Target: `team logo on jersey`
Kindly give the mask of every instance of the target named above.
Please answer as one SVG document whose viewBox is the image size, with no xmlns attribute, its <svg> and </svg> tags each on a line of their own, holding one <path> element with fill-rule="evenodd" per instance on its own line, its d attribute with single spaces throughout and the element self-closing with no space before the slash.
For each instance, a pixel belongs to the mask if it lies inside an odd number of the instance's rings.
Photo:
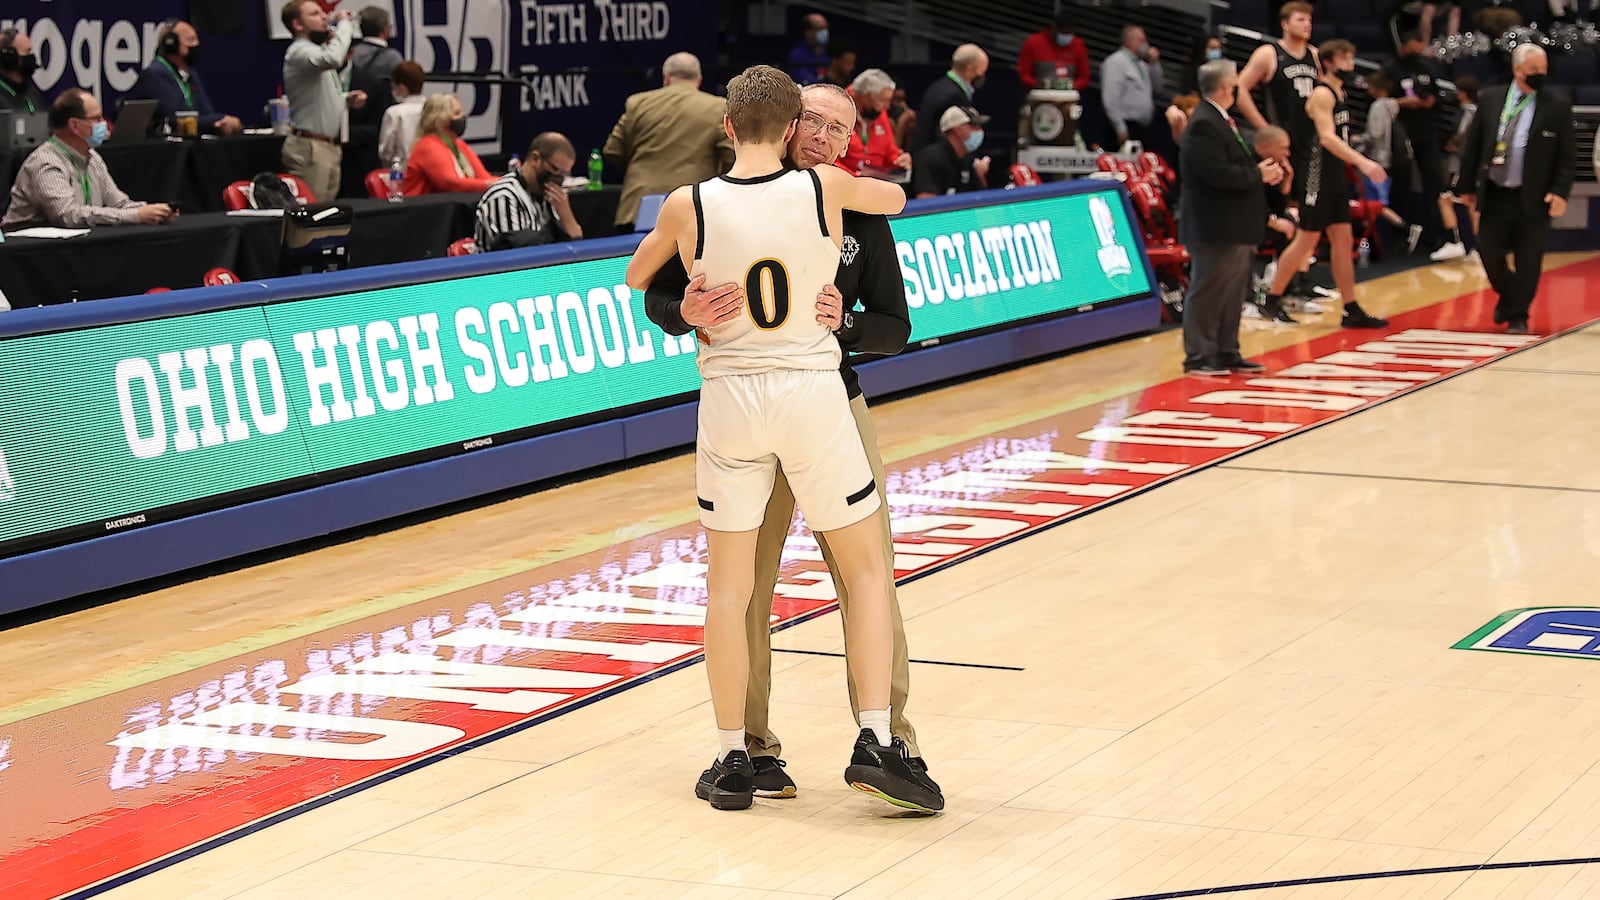
<svg viewBox="0 0 1600 900">
<path fill-rule="evenodd" d="M 847 235 L 843 238 L 841 250 L 841 259 L 844 265 L 849 266 L 853 264 L 860 250 L 860 244 L 854 236 Z"/>
<path fill-rule="evenodd" d="M 1575 658 L 1600 659 L 1600 609 L 1584 607 L 1548 607 L 1513 610 L 1501 615 L 1452 647 L 1462 649 Z"/>
<path fill-rule="evenodd" d="M 1101 247 L 1097 254 L 1099 264 L 1104 274 L 1108 277 L 1126 276 L 1132 274 L 1132 263 L 1126 248 L 1117 242 L 1116 225 L 1108 204 L 1104 198 L 1097 196 L 1088 201 L 1090 212 Z"/>
</svg>

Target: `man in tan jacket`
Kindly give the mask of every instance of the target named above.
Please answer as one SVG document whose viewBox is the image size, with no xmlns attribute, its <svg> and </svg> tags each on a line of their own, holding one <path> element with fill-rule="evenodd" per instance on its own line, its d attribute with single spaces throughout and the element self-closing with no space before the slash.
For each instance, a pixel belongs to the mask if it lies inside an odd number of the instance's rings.
<svg viewBox="0 0 1600 900">
<path fill-rule="evenodd" d="M 608 159 L 627 165 L 616 220 L 618 226 L 632 226 L 644 195 L 670 192 L 680 186 L 701 182 L 725 172 L 733 161 L 733 144 L 723 130 L 724 99 L 701 91 L 701 64 L 693 54 L 682 52 L 669 56 L 663 64 L 663 88 L 631 95 L 602 152 Z"/>
</svg>

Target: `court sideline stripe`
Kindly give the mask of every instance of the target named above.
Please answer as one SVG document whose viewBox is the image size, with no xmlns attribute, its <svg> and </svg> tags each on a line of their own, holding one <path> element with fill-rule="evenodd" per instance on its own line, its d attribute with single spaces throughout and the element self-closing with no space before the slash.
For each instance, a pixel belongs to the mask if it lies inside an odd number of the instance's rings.
<svg viewBox="0 0 1600 900">
<path fill-rule="evenodd" d="M 1424 477 L 1290 469 L 1227 465 L 1219 468 L 1233 471 L 1318 476 L 1408 482 L 1444 485 L 1477 486 L 1561 492 L 1600 493 L 1600 488 L 1575 487 L 1433 478 Z"/>
<path fill-rule="evenodd" d="M 1577 858 L 1470 864 L 1309 877 L 1152 893 L 1120 897 L 1115 900 L 1179 900 L 1185 898 L 1286 888 L 1426 875 L 1473 873 L 1490 871 L 1573 866 L 1600 864 L 1600 857 Z"/>
<path fill-rule="evenodd" d="M 1493 367 L 1490 371 L 1497 372 L 1573 376 L 1581 376 L 1600 377 L 1600 372 L 1569 370 L 1541 369 L 1513 367 Z"/>
<path fill-rule="evenodd" d="M 1024 667 L 977 663 L 936 660 L 908 659 L 909 663 L 992 670 L 1020 672 L 1027 671 Z M 845 659 L 845 653 L 830 651 L 820 651 L 786 648 L 771 648 L 771 652 Z"/>
<path fill-rule="evenodd" d="M 304 813 L 377 785 L 524 730 L 703 661 L 703 651 L 544 714 L 487 733 L 467 742 L 428 754 L 403 765 L 278 812 L 75 891 L 61 895 L 61 900 L 93 897 Z M 1072 514 L 979 547 L 896 581 L 897 586 L 908 584 L 1093 513 L 1117 505 L 1171 483 L 1210 470 L 1239 457 L 1316 430 L 1466 374 L 1594 326 L 1600 319 L 1593 319 L 1477 363 L 1333 417 L 1266 440 L 1103 501 Z M 776 633 L 837 611 L 837 601 L 775 626 L 772 630 Z M 1125 900 L 1157 900 L 1162 894 Z M 1203 895 L 1205 888 L 1199 893 L 1170 895 L 1176 897 Z"/>
</svg>

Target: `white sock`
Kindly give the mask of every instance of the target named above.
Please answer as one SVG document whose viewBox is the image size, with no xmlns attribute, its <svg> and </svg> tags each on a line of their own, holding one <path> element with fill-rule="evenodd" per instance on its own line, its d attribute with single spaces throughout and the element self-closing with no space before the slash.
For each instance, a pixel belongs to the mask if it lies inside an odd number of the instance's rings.
<svg viewBox="0 0 1600 900">
<path fill-rule="evenodd" d="M 859 714 L 859 723 L 861 728 L 872 730 L 879 746 L 888 746 L 891 742 L 892 736 L 890 728 L 890 709 L 880 710 L 861 710 Z"/>
<path fill-rule="evenodd" d="M 719 748 L 718 759 L 724 759 L 729 752 L 735 750 L 745 750 L 746 746 L 745 739 L 746 731 L 742 728 L 730 730 L 717 729 Z"/>
</svg>

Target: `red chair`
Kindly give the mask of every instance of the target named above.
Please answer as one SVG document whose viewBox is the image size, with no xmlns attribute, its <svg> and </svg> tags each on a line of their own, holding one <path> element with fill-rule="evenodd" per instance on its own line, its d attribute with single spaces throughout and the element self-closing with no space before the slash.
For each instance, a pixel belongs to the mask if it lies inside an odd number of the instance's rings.
<svg viewBox="0 0 1600 900">
<path fill-rule="evenodd" d="M 206 272 L 203 277 L 203 286 L 216 286 L 240 283 L 237 275 L 227 268 L 217 267 Z"/>
<path fill-rule="evenodd" d="M 1160 180 L 1160 188 L 1169 195 L 1176 181 L 1176 173 L 1159 154 L 1152 151 L 1144 151 L 1139 158 L 1139 164 L 1141 171 L 1148 175 L 1153 175 Z"/>
<path fill-rule="evenodd" d="M 249 180 L 240 180 L 229 184 L 223 191 L 223 203 L 226 211 L 236 211 L 250 208 Z M 317 199 L 303 179 L 291 174 L 279 173 L 278 178 L 288 186 L 292 194 L 304 204 L 316 203 Z"/>
<path fill-rule="evenodd" d="M 1190 256 L 1185 248 L 1177 242 L 1175 222 L 1165 201 L 1152 183 L 1142 178 L 1129 183 L 1128 188 L 1144 236 L 1147 253 L 1158 279 L 1163 306 L 1163 318 L 1170 323 L 1181 322 L 1184 296 L 1189 285 Z"/>
<path fill-rule="evenodd" d="M 1103 172 L 1116 173 L 1120 171 L 1120 160 L 1112 154 L 1106 153 L 1102 153 L 1096 157 L 1095 163 L 1098 170 Z"/>
<path fill-rule="evenodd" d="M 170 288 L 161 286 L 157 286 L 150 289 L 145 292 L 147 295 L 167 292 L 171 292 Z"/>
<path fill-rule="evenodd" d="M 367 173 L 364 179 L 364 185 L 369 197 L 373 199 L 388 199 L 388 183 L 389 169 L 376 169 Z"/>
<path fill-rule="evenodd" d="M 1042 182 L 1036 171 L 1027 165 L 1019 163 L 1010 166 L 1011 183 L 1016 186 L 1035 186 L 1041 184 Z"/>
<path fill-rule="evenodd" d="M 469 237 L 457 240 L 451 243 L 447 249 L 447 256 L 452 257 L 464 256 L 477 253 L 475 238 Z"/>
</svg>

